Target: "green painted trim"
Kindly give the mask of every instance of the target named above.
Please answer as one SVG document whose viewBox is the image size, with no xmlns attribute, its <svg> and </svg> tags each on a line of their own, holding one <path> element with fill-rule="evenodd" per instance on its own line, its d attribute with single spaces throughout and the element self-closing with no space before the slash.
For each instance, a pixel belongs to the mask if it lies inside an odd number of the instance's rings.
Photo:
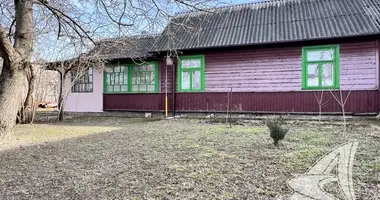
<svg viewBox="0 0 380 200">
<path fill-rule="evenodd" d="M 155 75 L 154 73 L 155 79 L 155 92 L 158 93 L 159 91 L 159 75 L 158 62 L 156 61 L 154 62 L 155 68 Z"/>
<path fill-rule="evenodd" d="M 132 67 L 133 69 L 132 64 L 129 64 L 128 67 L 128 86 L 127 84 L 128 90 L 127 88 L 128 92 L 126 93 L 130 93 L 132 90 Z"/>
<path fill-rule="evenodd" d="M 118 94 L 137 93 L 157 93 L 159 89 L 159 82 L 158 77 L 159 79 L 158 63 L 157 61 L 145 62 L 140 64 L 132 62 L 119 61 L 116 63 L 109 65 L 114 67 L 116 64 L 119 68 L 121 64 L 122 65 L 128 68 L 127 80 L 127 91 L 116 91 L 108 92 L 107 89 L 107 77 L 106 72 L 104 69 L 103 76 L 103 93 L 108 94 Z M 132 91 L 132 78 L 133 66 L 143 65 L 147 65 L 145 64 L 153 64 L 154 66 L 155 83 L 154 88 L 155 86 L 155 91 Z M 125 85 L 124 81 L 124 77 L 123 78 L 123 84 L 119 84 L 119 86 L 124 85 Z M 113 73 L 115 73 L 113 68 Z M 124 73 L 122 73 L 123 75 L 124 76 Z"/>
<path fill-rule="evenodd" d="M 340 87 L 340 52 L 339 45 L 324 45 L 322 46 L 317 46 L 303 47 L 302 50 L 302 90 L 310 90 L 331 89 L 339 89 Z M 308 60 L 307 56 L 307 52 L 312 51 L 326 50 L 330 50 L 333 49 L 334 51 L 334 55 L 332 60 L 322 61 L 306 61 Z M 333 86 L 322 86 L 322 65 L 329 63 L 333 64 Z M 320 86 L 308 86 L 307 83 L 308 71 L 308 67 L 307 69 L 308 64 L 317 64 L 318 66 L 318 85 Z"/>
<path fill-rule="evenodd" d="M 177 80 L 177 84 L 178 88 L 177 87 L 178 92 L 201 92 L 205 91 L 205 56 L 203 55 L 193 55 L 189 56 L 180 56 L 178 60 Z M 182 66 L 182 60 L 201 60 L 201 64 L 200 68 L 189 68 L 183 69 Z M 184 72 L 190 72 L 190 89 L 185 89 L 187 90 L 182 89 L 182 72 L 186 71 Z M 192 79 L 193 77 L 192 72 L 194 71 L 200 71 L 200 89 L 193 89 L 192 84 Z"/>
<path fill-rule="evenodd" d="M 106 85 L 107 81 L 106 71 L 107 70 L 103 69 L 103 93 L 106 93 L 106 91 L 107 83 Z"/>
<path fill-rule="evenodd" d="M 339 45 L 336 45 L 335 63 L 334 70 L 335 68 L 334 73 L 334 85 L 336 89 L 339 89 L 340 87 L 340 49 Z"/>
</svg>

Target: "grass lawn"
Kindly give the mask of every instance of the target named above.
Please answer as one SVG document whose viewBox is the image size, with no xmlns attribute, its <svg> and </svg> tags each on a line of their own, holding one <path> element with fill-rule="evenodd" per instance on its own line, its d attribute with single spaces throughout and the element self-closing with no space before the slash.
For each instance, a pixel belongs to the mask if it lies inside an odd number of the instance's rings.
<svg viewBox="0 0 380 200">
<path fill-rule="evenodd" d="M 201 120 L 155 120 L 103 117 L 94 117 L 90 118 L 74 118 L 62 123 L 54 123 L 17 126 L 14 139 L 0 142 L 0 199 L 174 199 L 288 199 L 292 194 L 285 181 L 305 172 L 322 156 L 344 141 L 342 126 L 329 123 L 321 124 L 314 122 L 291 122 L 289 132 L 279 149 L 274 147 L 264 124 L 259 121 L 247 121 L 242 125 L 234 125 L 231 129 L 223 124 L 211 124 Z M 348 138 L 359 141 L 353 172 L 354 185 L 357 199 L 380 199 L 380 122 L 372 121 L 361 121 L 348 124 Z M 335 194 L 337 198 L 341 198 L 339 188 L 325 188 Z"/>
</svg>

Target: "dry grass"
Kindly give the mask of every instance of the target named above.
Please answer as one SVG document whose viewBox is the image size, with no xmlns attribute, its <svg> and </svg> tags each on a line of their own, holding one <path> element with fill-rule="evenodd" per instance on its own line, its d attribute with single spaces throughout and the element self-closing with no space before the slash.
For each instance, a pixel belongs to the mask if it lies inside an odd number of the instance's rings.
<svg viewBox="0 0 380 200">
<path fill-rule="evenodd" d="M 93 118 L 74 118 L 64 123 L 50 124 L 24 125 L 17 127 L 16 140 L 4 142 L 5 150 L 0 151 L 0 199 L 287 199 L 292 193 L 286 185 L 286 181 L 298 174 L 304 173 L 317 159 L 337 145 L 343 143 L 342 127 L 337 125 L 319 125 L 308 123 L 293 123 L 289 132 L 279 149 L 274 147 L 265 125 L 259 122 L 248 122 L 228 128 L 222 124 L 211 124 L 193 120 L 163 120 L 159 121 L 140 119 L 91 117 Z M 354 168 L 354 177 L 357 199 L 379 199 L 380 189 L 380 138 L 378 125 L 373 122 L 364 122 L 349 125 L 349 138 L 360 141 Z M 339 196 L 339 189 L 330 189 Z"/>
</svg>

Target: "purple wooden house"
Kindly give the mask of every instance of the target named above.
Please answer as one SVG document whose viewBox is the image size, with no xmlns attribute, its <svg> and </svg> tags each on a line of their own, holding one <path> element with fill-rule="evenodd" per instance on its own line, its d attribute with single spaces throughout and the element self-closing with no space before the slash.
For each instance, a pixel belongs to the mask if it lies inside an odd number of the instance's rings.
<svg viewBox="0 0 380 200">
<path fill-rule="evenodd" d="M 91 71 L 90 78 L 77 83 L 76 87 L 69 96 L 66 106 L 66 111 L 89 112 L 116 111 L 157 111 L 162 112 L 165 108 L 165 94 L 168 94 L 168 106 L 170 112 L 226 112 L 227 106 L 235 113 L 282 113 L 315 114 L 320 110 L 326 114 L 337 114 L 343 112 L 339 102 L 345 101 L 345 111 L 349 114 L 377 115 L 380 111 L 379 98 L 379 47 L 380 25 L 380 0 L 275 0 L 213 9 L 208 12 L 189 12 L 176 15 L 160 35 L 99 41 L 96 47 L 111 60 L 109 66 L 104 72 Z"/>
</svg>

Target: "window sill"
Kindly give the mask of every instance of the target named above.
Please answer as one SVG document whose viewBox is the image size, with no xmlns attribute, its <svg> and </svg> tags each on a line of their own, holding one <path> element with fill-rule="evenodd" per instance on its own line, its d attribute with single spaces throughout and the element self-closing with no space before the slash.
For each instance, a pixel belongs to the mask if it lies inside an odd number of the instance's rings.
<svg viewBox="0 0 380 200">
<path fill-rule="evenodd" d="M 93 91 L 74 91 L 76 92 L 72 91 L 70 92 L 74 94 L 75 93 L 93 93 Z"/>
<path fill-rule="evenodd" d="M 102 93 L 107 95 L 120 94 L 132 94 L 130 95 L 137 94 L 159 94 L 159 92 L 104 92 Z"/>
<path fill-rule="evenodd" d="M 306 88 L 302 88 L 302 90 L 318 90 L 323 91 L 321 90 L 325 91 L 328 90 L 326 91 L 331 90 L 340 90 L 340 87 L 310 87 Z"/>
<path fill-rule="evenodd" d="M 207 92 L 204 90 L 190 90 L 192 91 L 184 90 L 180 90 L 182 91 L 177 91 L 177 93 L 198 93 Z"/>
</svg>

